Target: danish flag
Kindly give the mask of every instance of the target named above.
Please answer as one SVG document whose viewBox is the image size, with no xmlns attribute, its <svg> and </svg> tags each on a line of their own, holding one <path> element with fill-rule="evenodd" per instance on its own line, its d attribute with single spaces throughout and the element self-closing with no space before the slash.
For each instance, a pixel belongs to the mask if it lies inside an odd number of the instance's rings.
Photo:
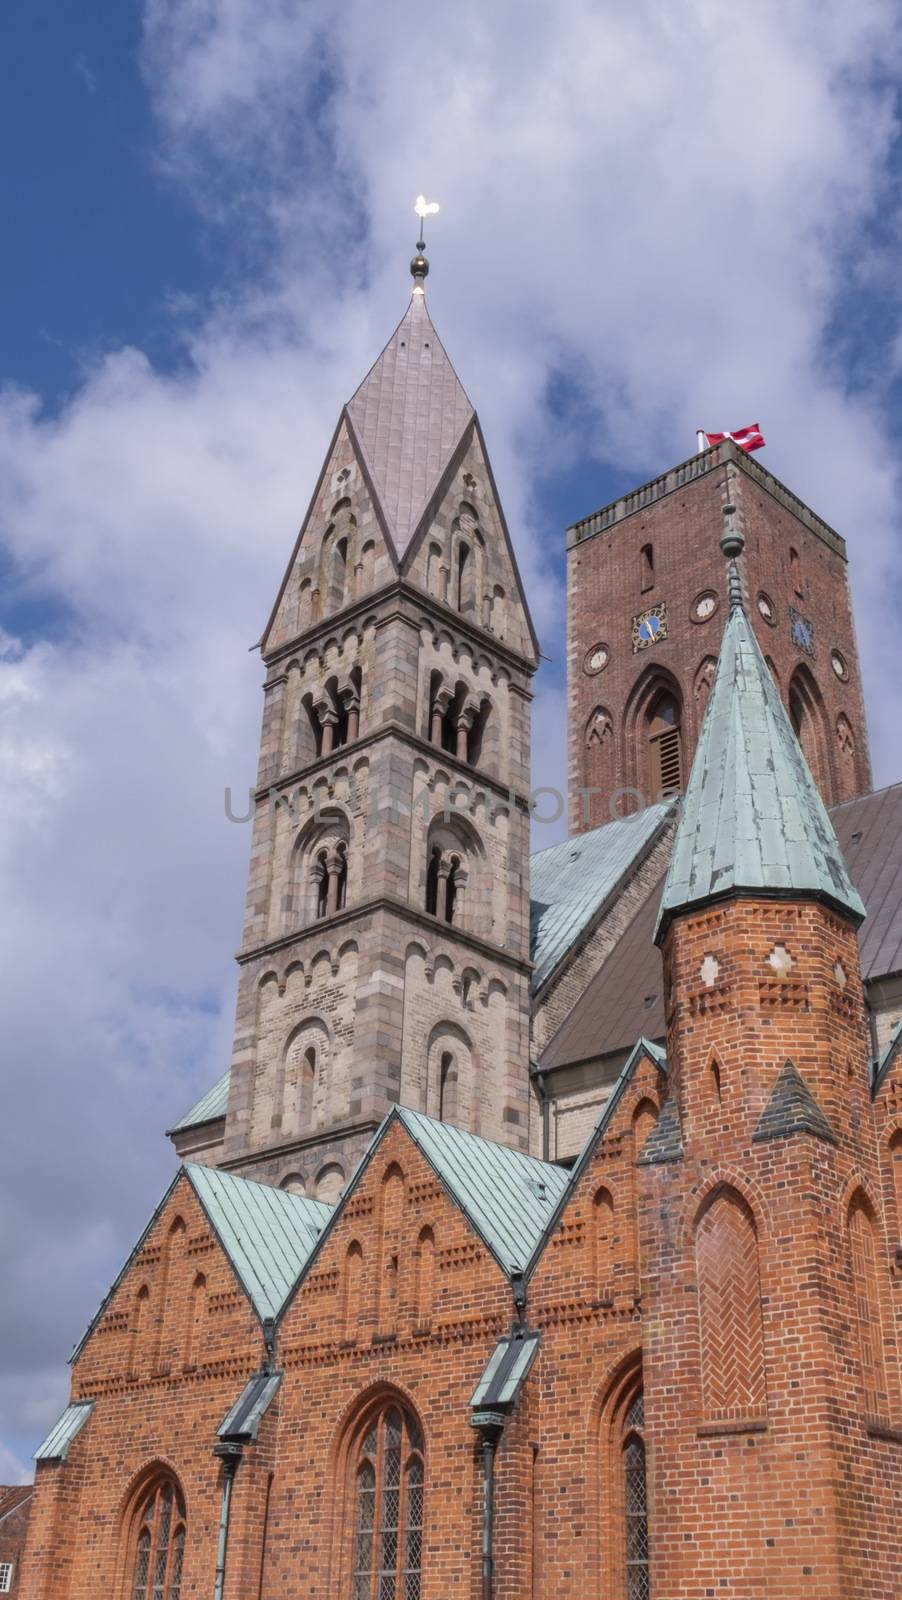
<svg viewBox="0 0 902 1600">
<path fill-rule="evenodd" d="M 698 429 L 698 441 L 700 449 L 716 445 L 726 439 L 731 439 L 744 451 L 749 452 L 759 449 L 766 444 L 758 422 L 749 426 L 730 432 L 718 432 L 710 433 Z"/>
</svg>

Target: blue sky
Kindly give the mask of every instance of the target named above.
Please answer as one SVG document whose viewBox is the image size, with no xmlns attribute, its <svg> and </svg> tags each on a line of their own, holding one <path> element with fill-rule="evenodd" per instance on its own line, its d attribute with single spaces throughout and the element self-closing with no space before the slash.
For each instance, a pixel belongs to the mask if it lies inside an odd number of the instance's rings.
<svg viewBox="0 0 902 1600">
<path fill-rule="evenodd" d="M 442 201 L 430 234 L 430 311 L 483 423 L 546 655 L 536 706 L 536 783 L 563 781 L 563 526 L 691 452 L 695 426 L 765 425 L 768 465 L 848 537 L 878 783 L 895 779 L 902 671 L 898 624 L 899 480 L 899 12 L 892 0 L 764 0 L 743 12 L 689 0 L 677 12 L 640 0 L 628 11 L 583 0 L 552 10 L 535 0 L 459 0 L 453 11 L 315 0 L 147 0 L 119 5 L 12 0 L 0 68 L 5 214 L 0 404 L 0 965 L 7 1067 L 1 1140 L 0 1481 L 15 1477 L 66 1397 L 65 1359 L 171 1174 L 173 1156 L 161 1134 L 227 1063 L 248 837 L 224 818 L 223 791 L 252 781 L 259 720 L 259 660 L 252 654 L 338 413 L 404 309 L 418 191 Z"/>
</svg>

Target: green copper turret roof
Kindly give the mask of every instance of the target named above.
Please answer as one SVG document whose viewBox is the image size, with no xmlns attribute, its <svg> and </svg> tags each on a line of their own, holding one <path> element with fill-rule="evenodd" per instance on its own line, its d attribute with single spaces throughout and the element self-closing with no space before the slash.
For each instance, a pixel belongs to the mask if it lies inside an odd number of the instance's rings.
<svg viewBox="0 0 902 1600">
<path fill-rule="evenodd" d="M 833 828 L 739 596 L 738 583 L 731 579 L 732 609 L 724 634 L 718 666 L 693 763 L 654 937 L 659 942 L 673 914 L 740 892 L 785 897 L 814 897 L 828 902 L 859 923 L 865 917 L 864 905 L 852 884 Z"/>
</svg>

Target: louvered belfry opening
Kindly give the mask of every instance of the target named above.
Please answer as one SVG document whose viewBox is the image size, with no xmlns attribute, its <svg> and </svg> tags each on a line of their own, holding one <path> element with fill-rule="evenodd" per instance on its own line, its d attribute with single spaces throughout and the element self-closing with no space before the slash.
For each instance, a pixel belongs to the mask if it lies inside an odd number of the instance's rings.
<svg viewBox="0 0 902 1600">
<path fill-rule="evenodd" d="M 647 714 L 646 729 L 649 746 L 652 794 L 648 797 L 651 802 L 670 798 L 682 792 L 683 784 L 680 707 L 676 696 L 668 690 L 662 690 L 654 697 Z"/>
</svg>

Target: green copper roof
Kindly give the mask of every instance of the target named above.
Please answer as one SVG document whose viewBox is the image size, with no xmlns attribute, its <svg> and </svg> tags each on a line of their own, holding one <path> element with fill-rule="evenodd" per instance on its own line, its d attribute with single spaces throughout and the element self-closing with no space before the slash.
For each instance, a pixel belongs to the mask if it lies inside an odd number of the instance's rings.
<svg viewBox="0 0 902 1600">
<path fill-rule="evenodd" d="M 331 1205 L 198 1164 L 185 1164 L 186 1173 L 218 1237 L 261 1320 L 277 1316 L 333 1211 Z"/>
<path fill-rule="evenodd" d="M 173 1133 L 225 1116 L 227 1108 L 230 1074 L 227 1070 L 222 1076 L 168 1132 Z"/>
<path fill-rule="evenodd" d="M 65 1460 L 72 1442 L 89 1418 L 94 1406 L 94 1400 L 86 1400 L 69 1404 L 34 1454 L 35 1461 L 56 1461 Z"/>
<path fill-rule="evenodd" d="M 650 845 L 673 807 L 667 803 L 648 807 L 629 817 L 618 819 L 532 854 L 530 861 L 530 933 L 531 955 L 535 968 L 531 985 L 537 990 L 585 930 L 596 910 L 604 903 Z"/>
<path fill-rule="evenodd" d="M 736 604 L 726 625 L 717 670 L 693 763 L 655 933 L 658 941 L 673 913 L 740 891 L 821 898 L 860 921 L 865 908 L 849 877 L 836 836 L 744 609 Z"/>
<path fill-rule="evenodd" d="M 396 1115 L 506 1273 L 524 1271 L 571 1177 L 568 1170 L 404 1108 L 397 1108 Z"/>
</svg>

